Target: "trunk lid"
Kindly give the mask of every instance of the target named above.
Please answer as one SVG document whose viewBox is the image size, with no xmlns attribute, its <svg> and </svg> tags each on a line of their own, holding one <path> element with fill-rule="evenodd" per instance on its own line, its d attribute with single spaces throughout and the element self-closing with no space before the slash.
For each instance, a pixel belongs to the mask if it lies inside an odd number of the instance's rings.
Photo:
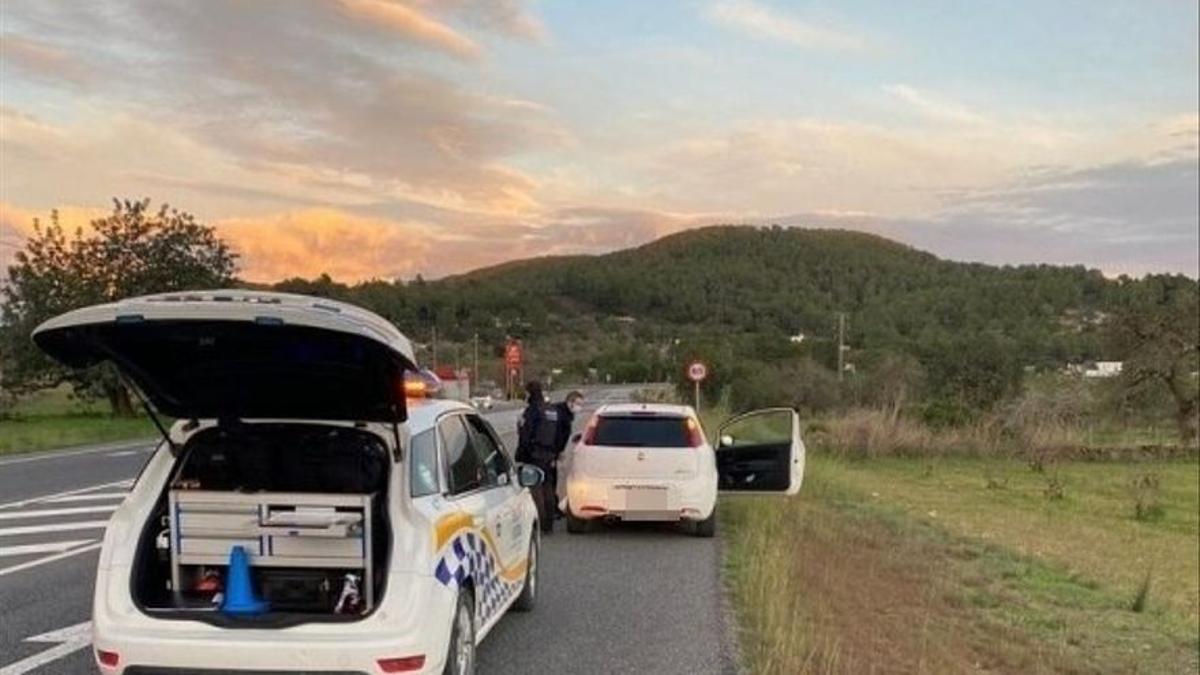
<svg viewBox="0 0 1200 675">
<path fill-rule="evenodd" d="M 405 419 L 403 371 L 416 368 L 410 341 L 385 319 L 360 308 L 335 301 L 290 294 L 230 290 L 172 293 L 140 297 L 74 310 L 43 323 L 33 332 L 33 341 L 50 356 L 71 367 L 84 367 L 109 360 L 142 391 L 157 412 L 176 418 L 302 419 L 388 422 Z"/>
</svg>

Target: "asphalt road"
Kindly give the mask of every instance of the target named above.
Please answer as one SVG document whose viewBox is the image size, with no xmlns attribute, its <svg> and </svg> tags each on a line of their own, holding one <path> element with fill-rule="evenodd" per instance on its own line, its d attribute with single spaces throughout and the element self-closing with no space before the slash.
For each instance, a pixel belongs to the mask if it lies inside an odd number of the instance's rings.
<svg viewBox="0 0 1200 675">
<path fill-rule="evenodd" d="M 506 615 L 478 649 L 480 673 L 570 672 L 575 673 L 728 673 L 737 670 L 719 583 L 719 540 L 694 538 L 669 528 L 641 526 L 608 527 L 583 535 L 568 535 L 560 522 L 557 532 L 544 540 L 539 604 L 532 613 Z M 94 673 L 87 632 L 96 556 L 104 525 L 153 447 L 149 442 L 103 446 L 0 460 L 0 675 Z M 493 426 L 512 444 L 519 410 L 510 408 L 486 413 Z M 588 390 L 588 409 L 578 423 L 600 402 L 626 400 L 633 388 L 609 387 Z"/>
</svg>

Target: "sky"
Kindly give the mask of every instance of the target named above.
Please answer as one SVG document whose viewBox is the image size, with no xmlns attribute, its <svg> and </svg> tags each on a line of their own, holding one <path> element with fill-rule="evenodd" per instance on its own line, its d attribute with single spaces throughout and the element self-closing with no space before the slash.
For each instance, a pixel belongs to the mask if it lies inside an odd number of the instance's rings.
<svg viewBox="0 0 1200 675">
<path fill-rule="evenodd" d="M 1083 264 L 1111 275 L 1177 271 L 1196 277 L 1200 263 L 1200 41 L 1195 0 L 955 0 L 788 2 L 764 0 L 257 0 L 114 0 L 102 3 L 47 0 L 0 1 L 0 266 L 7 266 L 34 222 L 56 208 L 69 226 L 109 212 L 112 198 L 150 198 L 193 213 L 239 251 L 242 278 L 259 282 L 327 273 L 337 279 L 439 277 L 517 258 L 617 250 L 689 228 L 725 222 L 844 228 L 878 233 L 949 258 L 1003 264 Z"/>
</svg>

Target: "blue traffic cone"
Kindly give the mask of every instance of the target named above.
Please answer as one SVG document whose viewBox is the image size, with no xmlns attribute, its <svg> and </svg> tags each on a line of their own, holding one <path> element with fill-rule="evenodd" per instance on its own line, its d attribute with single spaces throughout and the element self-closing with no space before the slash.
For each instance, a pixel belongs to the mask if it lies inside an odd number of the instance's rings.
<svg viewBox="0 0 1200 675">
<path fill-rule="evenodd" d="M 225 587 L 225 597 L 221 609 L 224 613 L 234 615 L 255 615 L 263 613 L 267 610 L 267 603 L 256 597 L 251 582 L 249 562 L 246 552 L 240 544 L 231 548 L 230 559 Z"/>
</svg>

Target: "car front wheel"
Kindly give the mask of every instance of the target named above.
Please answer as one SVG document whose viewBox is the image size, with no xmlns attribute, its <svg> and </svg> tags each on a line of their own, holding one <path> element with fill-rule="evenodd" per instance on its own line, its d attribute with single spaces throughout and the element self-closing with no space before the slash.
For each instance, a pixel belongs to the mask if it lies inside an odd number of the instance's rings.
<svg viewBox="0 0 1200 675">
<path fill-rule="evenodd" d="M 460 590 L 454 616 L 445 667 L 443 671 L 444 675 L 474 675 L 475 664 L 474 605 L 470 591 Z"/>
<path fill-rule="evenodd" d="M 537 537 L 535 534 L 530 540 L 525 581 L 524 586 L 519 597 L 514 604 L 515 610 L 524 612 L 532 610 L 536 603 L 538 587 L 538 563 L 539 549 Z"/>
</svg>

